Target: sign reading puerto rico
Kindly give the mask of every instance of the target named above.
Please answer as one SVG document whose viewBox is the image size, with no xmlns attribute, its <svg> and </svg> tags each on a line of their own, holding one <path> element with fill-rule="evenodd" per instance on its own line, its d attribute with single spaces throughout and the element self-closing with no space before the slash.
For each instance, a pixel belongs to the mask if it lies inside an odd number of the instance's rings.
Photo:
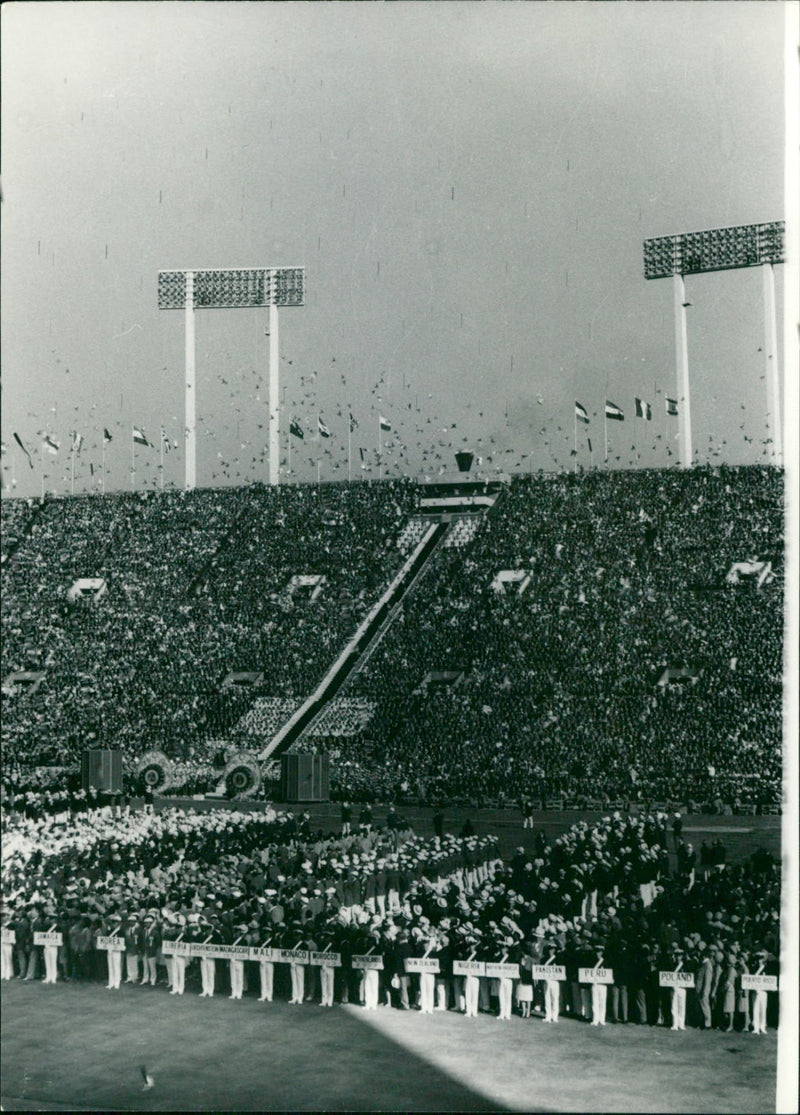
<svg viewBox="0 0 800 1115">
<path fill-rule="evenodd" d="M 531 972 L 533 980 L 551 980 L 562 981 L 566 980 L 566 970 L 564 966 L 558 965 L 531 965 Z"/>
<path fill-rule="evenodd" d="M 310 964 L 331 967 L 342 967 L 341 954 L 336 952 L 328 952 L 310 951 Z"/>
<path fill-rule="evenodd" d="M 691 972 L 677 971 L 659 971 L 659 987 L 675 987 L 694 988 L 694 976 Z"/>
<path fill-rule="evenodd" d="M 606 968 L 598 967 L 600 968 L 579 968 L 579 982 L 590 984 L 613 984 L 613 970 Z"/>
<path fill-rule="evenodd" d="M 284 963 L 309 964 L 309 954 L 308 950 L 296 949 L 280 949 L 279 961 Z"/>
<path fill-rule="evenodd" d="M 110 951 L 125 951 L 125 943 L 124 938 L 113 936 L 97 936 L 97 948 L 101 950 Z"/>
<path fill-rule="evenodd" d="M 486 973 L 486 965 L 484 961 L 466 960 L 453 960 L 453 971 L 454 975 L 483 977 Z"/>
<path fill-rule="evenodd" d="M 778 991 L 778 977 L 774 975 L 754 974 L 743 973 L 741 977 L 742 990 L 753 990 Z"/>
<path fill-rule="evenodd" d="M 2 928 L 2 944 L 16 944 L 16 937 L 15 930 L 6 928 Z"/>
<path fill-rule="evenodd" d="M 405 969 L 406 973 L 419 973 L 426 972 L 435 974 L 439 972 L 439 962 L 438 958 L 415 958 L 409 957 L 405 959 Z"/>
<path fill-rule="evenodd" d="M 34 945 L 51 945 L 61 946 L 63 943 L 63 935 L 59 932 L 34 932 L 33 937 L 34 941 Z"/>
<path fill-rule="evenodd" d="M 491 962 L 487 962 L 486 967 L 486 976 L 492 978 L 506 978 L 519 979 L 519 963 Z"/>
<path fill-rule="evenodd" d="M 384 970 L 383 956 L 365 955 L 353 955 L 351 962 L 353 969 L 372 970 Z"/>
</svg>

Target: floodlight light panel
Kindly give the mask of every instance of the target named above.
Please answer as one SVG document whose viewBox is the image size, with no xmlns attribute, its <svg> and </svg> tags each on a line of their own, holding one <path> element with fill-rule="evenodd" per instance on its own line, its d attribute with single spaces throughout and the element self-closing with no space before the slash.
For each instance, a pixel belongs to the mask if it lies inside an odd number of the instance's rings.
<svg viewBox="0 0 800 1115">
<path fill-rule="evenodd" d="M 651 279 L 762 265 L 766 263 L 780 263 L 784 261 L 784 221 L 707 230 L 644 240 L 644 278 Z"/>
<path fill-rule="evenodd" d="M 283 268 L 211 269 L 172 271 L 159 271 L 158 276 L 158 304 L 160 309 L 182 309 L 186 307 L 187 293 L 187 275 L 193 276 L 192 304 L 194 308 L 253 308 L 273 305 L 285 307 L 302 306 L 304 301 L 305 269 L 300 267 Z"/>
</svg>

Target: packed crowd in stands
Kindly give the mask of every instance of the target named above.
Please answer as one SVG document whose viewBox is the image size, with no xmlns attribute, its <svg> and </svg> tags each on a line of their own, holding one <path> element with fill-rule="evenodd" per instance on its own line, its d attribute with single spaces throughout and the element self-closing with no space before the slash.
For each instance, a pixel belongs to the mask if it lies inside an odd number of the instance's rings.
<svg viewBox="0 0 800 1115">
<path fill-rule="evenodd" d="M 173 995 L 198 989 L 205 998 L 224 988 L 234 1000 L 260 989 L 262 1002 L 291 995 L 290 1001 L 356 1002 L 424 1011 L 495 1012 L 510 1020 L 515 1000 L 522 1019 L 543 1013 L 548 1023 L 564 1015 L 603 1026 L 608 1022 L 763 1030 L 776 1022 L 776 996 L 742 987 L 744 973 L 778 973 L 780 866 L 764 851 L 733 868 L 719 862 L 699 870 L 674 821 L 671 828 L 680 867 L 669 872 L 667 815 L 607 816 L 593 826 L 581 821 L 550 845 L 542 832 L 531 833 L 531 846 L 503 862 L 492 837 L 443 834 L 427 841 L 414 836 L 393 808 L 378 829 L 368 806 L 363 808 L 356 828 L 344 810 L 342 833 L 313 832 L 308 814 L 125 810 L 114 816 L 94 808 L 64 823 L 53 817 L 3 816 L 3 979 L 107 980 L 109 989 L 120 988 L 123 955 L 127 983 L 168 984 Z M 237 947 L 228 961 L 175 954 L 175 942 Z M 473 976 L 454 972 L 455 960 L 518 966 Z M 692 973 L 689 990 L 660 986 L 659 971 Z M 408 958 L 434 958 L 440 970 L 413 976 L 407 969 Z M 580 971 L 610 968 L 609 984 L 591 983 Z M 381 956 L 383 969 L 364 969 L 352 957 Z M 33 934 L 54 931 L 62 940 L 37 943 Z M 306 953 L 336 953 L 338 968 Z M 104 950 L 99 937 L 119 940 L 119 952 Z M 265 947 L 288 950 L 287 955 L 248 952 Z M 537 964 L 563 968 L 551 978 Z"/>
<path fill-rule="evenodd" d="M 543 475 L 512 480 L 465 549 L 441 548 L 363 668 L 353 674 L 343 695 L 370 702 L 371 715 L 359 732 L 313 738 L 307 746 L 334 753 L 334 795 L 359 800 L 486 801 L 529 794 L 544 802 L 650 805 L 671 800 L 709 810 L 775 808 L 780 802 L 782 708 L 783 480 L 773 467 L 709 468 Z M 209 739 L 234 739 L 257 698 L 296 703 L 309 695 L 403 560 L 396 542 L 416 510 L 416 489 L 407 482 L 129 494 L 47 501 L 3 501 L 3 523 L 13 541 L 3 565 L 3 679 L 19 669 L 45 672 L 37 691 L 4 685 L 2 737 L 6 761 L 74 763 L 86 745 L 105 742 L 132 757 L 156 747 L 183 761 L 183 783 L 191 793 L 207 781 Z M 770 561 L 776 577 L 760 585 L 724 581 L 731 563 L 752 557 Z M 66 594 L 75 577 L 103 576 L 108 590 L 97 602 L 67 603 Z M 491 587 L 500 569 L 531 575 L 524 593 Z M 298 573 L 327 578 L 318 599 L 290 585 Z M 231 670 L 263 674 L 253 687 L 221 686 Z M 430 670 L 458 673 L 454 684 L 420 685 Z M 274 723 L 266 704 L 253 725 Z M 671 666 L 684 675 L 659 683 Z"/>
<path fill-rule="evenodd" d="M 406 482 L 378 484 L 212 490 L 124 494 L 47 501 L 3 566 L 3 679 L 20 670 L 45 671 L 45 678 L 35 693 L 3 685 L 3 745 L 7 756 L 25 756 L 32 762 L 74 760 L 94 740 L 136 752 L 158 747 L 177 757 L 190 758 L 207 737 L 228 733 L 259 692 L 281 697 L 305 696 L 319 680 L 402 559 L 395 541 L 415 505 L 414 488 Z M 80 577 L 104 578 L 107 590 L 99 600 L 66 600 L 73 582 Z M 221 684 L 230 671 L 264 673 L 264 686 L 248 690 Z M 325 584 L 317 599 L 290 588 L 293 576 L 324 576 Z M 3 502 L 3 519 L 19 536 L 27 519 L 11 500 Z"/>
<path fill-rule="evenodd" d="M 772 468 L 717 468 L 678 472 L 652 471 L 516 479 L 501 497 L 464 554 L 441 550 L 417 591 L 405 600 L 402 614 L 347 691 L 377 700 L 376 714 L 359 738 L 326 741 L 341 751 L 336 773 L 341 794 L 397 795 L 404 785 L 423 800 L 473 800 L 505 794 L 607 801 L 687 801 L 732 807 L 780 802 L 782 710 L 782 474 Z M 733 562 L 754 556 L 773 562 L 773 583 L 727 585 L 724 577 Z M 523 571 L 532 578 L 524 593 L 495 591 L 491 581 L 503 569 Z M 464 671 L 456 685 L 419 688 L 429 670 Z M 658 684 L 668 667 L 687 668 L 687 677 Z"/>
</svg>

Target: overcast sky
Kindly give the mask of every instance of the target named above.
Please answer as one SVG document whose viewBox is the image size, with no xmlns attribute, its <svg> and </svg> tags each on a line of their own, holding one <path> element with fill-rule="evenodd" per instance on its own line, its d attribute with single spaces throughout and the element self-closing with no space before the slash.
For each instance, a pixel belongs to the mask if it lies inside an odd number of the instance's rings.
<svg viewBox="0 0 800 1115">
<path fill-rule="evenodd" d="M 290 416 L 305 426 L 306 439 L 292 443 L 293 478 L 331 480 L 348 478 L 348 409 L 360 424 L 352 437 L 353 475 L 377 477 L 378 413 L 394 425 L 384 440 L 384 475 L 437 476 L 462 446 L 483 457 L 483 473 L 572 467 L 574 400 L 580 400 L 593 419 L 580 433 L 579 461 L 602 462 L 604 397 L 621 406 L 627 421 L 612 424 L 611 466 L 674 464 L 678 449 L 674 419 L 668 428 L 663 398 L 676 395 L 672 283 L 643 280 L 642 241 L 647 236 L 784 218 L 783 4 L 777 3 L 487 3 L 11 3 L 2 7 L 2 324 L 4 492 L 38 494 L 40 431 L 48 430 L 62 451 L 45 459 L 48 489 L 69 490 L 71 432 L 86 439 L 76 466 L 76 492 L 98 483 L 102 429 L 109 428 L 107 489 L 130 487 L 132 422 L 157 443 L 161 424 L 178 447 L 165 461 L 166 483 L 182 479 L 184 315 L 157 310 L 157 271 L 166 268 L 304 265 L 308 304 L 281 312 L 282 454 L 286 457 Z M 764 311 L 760 268 L 687 278 L 694 442 L 701 459 L 737 463 L 765 461 Z M 267 311 L 209 311 L 197 316 L 198 483 L 203 486 L 267 479 Z M 138 450 L 136 487 L 158 483 L 158 452 Z M 652 403 L 654 421 L 633 423 L 635 395 Z M 334 436 L 320 445 L 314 435 L 320 413 Z M 33 471 L 12 438 L 16 430 L 33 456 Z M 360 472 L 360 447 L 373 471 Z"/>
</svg>

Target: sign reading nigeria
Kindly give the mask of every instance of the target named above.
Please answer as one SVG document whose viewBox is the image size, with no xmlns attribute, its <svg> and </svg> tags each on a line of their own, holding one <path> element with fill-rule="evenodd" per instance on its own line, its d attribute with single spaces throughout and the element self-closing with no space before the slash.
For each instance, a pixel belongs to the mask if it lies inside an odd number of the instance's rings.
<svg viewBox="0 0 800 1115">
<path fill-rule="evenodd" d="M 486 976 L 486 965 L 484 961 L 468 960 L 453 960 L 453 971 L 454 975 L 466 976 L 470 975 L 478 977 Z"/>
</svg>

